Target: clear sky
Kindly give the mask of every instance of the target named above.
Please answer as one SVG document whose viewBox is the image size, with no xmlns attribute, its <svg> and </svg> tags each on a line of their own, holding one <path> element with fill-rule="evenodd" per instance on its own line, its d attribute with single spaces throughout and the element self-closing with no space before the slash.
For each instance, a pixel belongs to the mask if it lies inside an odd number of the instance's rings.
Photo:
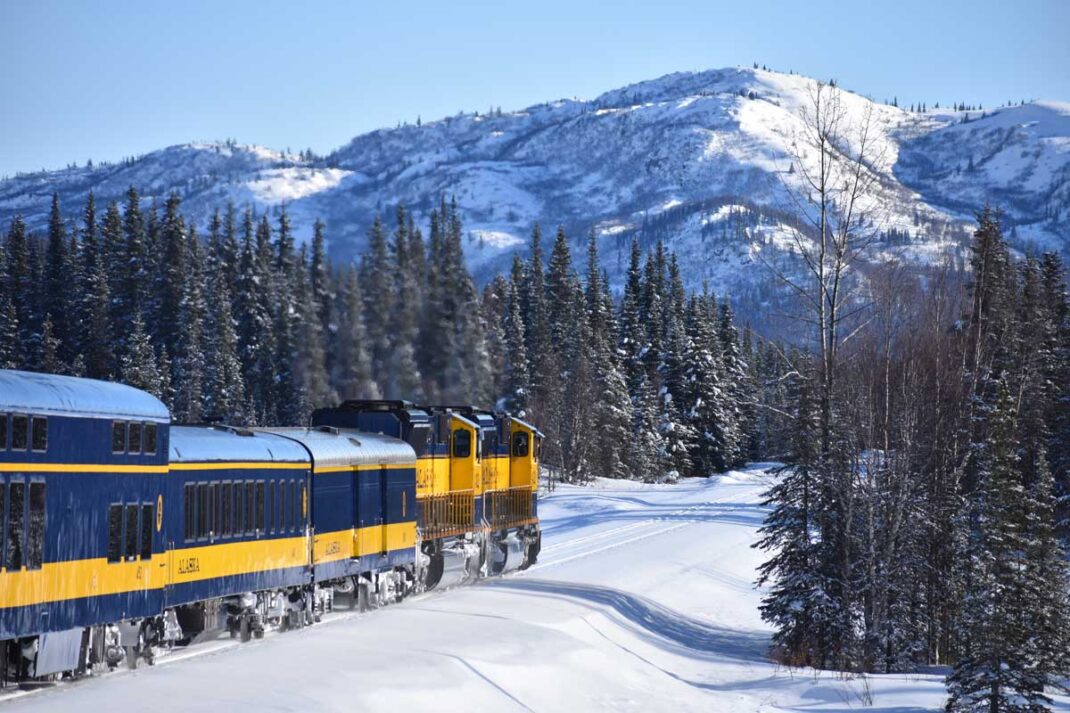
<svg viewBox="0 0 1070 713">
<path fill-rule="evenodd" d="M 914 0 L 833 2 L 828 0 L 630 0 L 448 1 L 380 0 L 369 2 L 146 0 L 0 0 L 0 175 L 137 154 L 185 141 L 233 138 L 276 148 L 331 150 L 359 133 L 417 118 L 434 119 L 463 110 L 514 109 L 561 97 L 589 98 L 611 88 L 675 71 L 764 63 L 772 68 L 838 80 L 842 86 L 881 99 L 997 104 L 1026 97 L 1070 101 L 1070 0 Z"/>
</svg>

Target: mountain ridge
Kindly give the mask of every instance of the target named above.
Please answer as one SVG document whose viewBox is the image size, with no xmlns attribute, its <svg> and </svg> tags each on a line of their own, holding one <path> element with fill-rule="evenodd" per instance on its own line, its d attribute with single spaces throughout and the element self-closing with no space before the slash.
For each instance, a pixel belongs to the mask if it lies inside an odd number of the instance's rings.
<svg viewBox="0 0 1070 713">
<path fill-rule="evenodd" d="M 19 175 L 0 182 L 0 227 L 21 213 L 33 229 L 44 227 L 53 190 L 58 191 L 66 214 L 74 215 L 91 189 L 100 203 L 119 199 L 132 184 L 150 201 L 178 190 L 187 213 L 201 228 L 213 209 L 232 201 L 264 213 L 286 205 L 300 238 L 309 235 L 314 218 L 324 219 L 335 258 L 346 259 L 360 252 L 373 216 L 403 202 L 424 219 L 442 193 L 458 197 L 469 238 L 465 247 L 471 267 L 482 277 L 504 267 L 516 249 L 523 249 L 533 223 L 565 226 L 576 240 L 596 230 L 611 279 L 619 281 L 623 249 L 633 235 L 667 240 L 681 255 L 686 279 L 693 287 L 708 281 L 719 289 L 748 278 L 757 251 L 783 249 L 791 218 L 784 192 L 799 178 L 791 173 L 792 142 L 801 130 L 800 113 L 816 81 L 803 76 L 756 69 L 729 68 L 675 73 L 609 90 L 590 100 L 563 99 L 535 104 L 518 111 L 460 115 L 361 134 L 326 156 L 313 158 L 229 142 L 193 142 L 171 146 L 122 163 Z M 880 155 L 872 170 L 878 175 L 883 230 L 898 240 L 873 256 L 927 262 L 961 250 L 974 211 L 988 201 L 1006 209 L 1009 231 L 1019 247 L 1067 250 L 1070 245 L 1070 104 L 1046 100 L 982 112 L 941 111 L 911 112 L 843 90 L 842 101 L 851 122 L 871 114 Z"/>
</svg>

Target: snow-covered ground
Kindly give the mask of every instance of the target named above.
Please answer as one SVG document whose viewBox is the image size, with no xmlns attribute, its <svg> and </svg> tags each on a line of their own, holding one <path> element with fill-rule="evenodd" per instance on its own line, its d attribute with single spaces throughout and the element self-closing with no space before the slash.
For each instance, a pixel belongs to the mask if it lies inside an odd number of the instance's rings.
<svg viewBox="0 0 1070 713">
<path fill-rule="evenodd" d="M 526 572 L 444 592 L 434 592 L 367 614 L 339 614 L 318 626 L 243 645 L 221 640 L 163 660 L 160 665 L 60 687 L 11 700 L 9 710 L 44 711 L 150 710 L 155 711 L 539 711 L 844 711 L 858 709 L 906 713 L 939 709 L 945 698 L 940 674 L 852 677 L 779 668 L 765 659 L 769 632 L 756 613 L 760 594 L 752 585 L 761 554 L 750 548 L 764 514 L 759 498 L 770 476 L 758 465 L 744 471 L 665 486 L 603 480 L 588 488 L 561 487 L 541 502 L 545 544 L 539 564 Z"/>
</svg>

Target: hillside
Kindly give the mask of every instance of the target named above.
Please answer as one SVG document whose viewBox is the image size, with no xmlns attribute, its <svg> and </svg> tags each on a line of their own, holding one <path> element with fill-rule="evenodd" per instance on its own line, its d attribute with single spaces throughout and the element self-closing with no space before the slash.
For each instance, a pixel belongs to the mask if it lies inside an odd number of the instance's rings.
<svg viewBox="0 0 1070 713">
<path fill-rule="evenodd" d="M 424 214 L 439 193 L 456 194 L 469 230 L 468 261 L 477 274 L 501 268 L 516 249 L 525 245 L 532 223 L 564 224 L 577 240 L 593 228 L 603 237 L 603 256 L 612 278 L 620 276 L 631 234 L 666 238 L 681 255 L 687 281 L 694 287 L 708 280 L 716 290 L 748 277 L 755 250 L 782 248 L 779 237 L 791 216 L 784 186 L 800 186 L 800 176 L 788 172 L 792 141 L 802 130 L 800 115 L 815 81 L 801 76 L 752 69 L 725 69 L 695 73 L 679 73 L 613 90 L 587 101 L 563 100 L 492 115 L 468 114 L 361 135 L 326 157 L 309 160 L 265 148 L 223 143 L 195 143 L 168 148 L 119 164 L 20 175 L 0 182 L 0 226 L 20 212 L 34 228 L 44 226 L 52 190 L 58 190 L 65 209 L 73 216 L 91 189 L 100 201 L 119 199 L 130 184 L 157 200 L 175 189 L 184 196 L 184 211 L 204 222 L 212 209 L 231 201 L 265 211 L 286 204 L 301 235 L 308 235 L 314 216 L 325 219 L 335 257 L 346 259 L 360 249 L 373 213 L 388 212 L 400 201 Z M 940 111 L 910 112 L 845 92 L 848 120 L 856 122 L 871 110 L 879 157 L 871 168 L 879 175 L 880 228 L 900 235 L 873 256 L 927 261 L 959 248 L 974 210 L 987 200 L 1004 208 L 1016 244 L 1066 249 L 1070 235 L 1070 104 L 1039 102 L 981 113 Z"/>
</svg>

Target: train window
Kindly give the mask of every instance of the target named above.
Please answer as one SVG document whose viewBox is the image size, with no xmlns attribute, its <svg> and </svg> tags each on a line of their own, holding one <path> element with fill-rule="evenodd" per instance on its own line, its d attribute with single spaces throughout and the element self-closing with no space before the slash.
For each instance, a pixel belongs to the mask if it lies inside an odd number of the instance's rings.
<svg viewBox="0 0 1070 713">
<path fill-rule="evenodd" d="M 120 562 L 122 554 L 122 537 L 123 509 L 122 505 L 110 505 L 108 512 L 108 536 L 107 559 L 110 562 Z"/>
<path fill-rule="evenodd" d="M 209 496 L 209 489 L 207 483 L 200 483 L 198 486 L 198 503 L 197 536 L 201 538 L 208 536 L 209 532 L 210 513 Z"/>
<path fill-rule="evenodd" d="M 291 530 L 298 533 L 299 525 L 299 517 L 300 509 L 298 485 L 298 480 L 292 480 L 291 483 L 292 490 L 291 495 Z"/>
<path fill-rule="evenodd" d="M 278 483 L 279 512 L 278 525 L 278 531 L 281 533 L 289 531 L 289 521 L 287 507 L 287 491 L 288 481 L 283 480 Z"/>
<path fill-rule="evenodd" d="M 471 454 L 471 433 L 465 429 L 457 429 L 453 431 L 453 443 L 452 454 L 454 458 L 468 458 Z"/>
<path fill-rule="evenodd" d="M 196 486 L 193 484 L 186 484 L 184 488 L 184 504 L 185 540 L 189 541 L 195 539 L 196 535 L 195 529 L 196 525 Z"/>
<path fill-rule="evenodd" d="M 305 520 L 308 516 L 307 507 L 308 503 L 306 486 L 302 483 L 301 488 L 301 517 L 300 524 L 303 530 L 305 524 Z"/>
<path fill-rule="evenodd" d="M 8 418 L 7 414 L 0 414 L 0 449 L 7 449 L 7 434 Z"/>
<path fill-rule="evenodd" d="M 27 544 L 27 565 L 29 569 L 40 569 L 43 561 L 44 538 L 46 511 L 46 486 L 44 482 L 31 482 L 29 489 L 29 514 Z"/>
<path fill-rule="evenodd" d="M 118 422 L 113 422 L 112 439 L 112 449 L 113 453 L 124 453 L 126 449 L 126 426 L 125 422 Z"/>
<path fill-rule="evenodd" d="M 17 570 L 21 568 L 23 563 L 24 541 L 24 517 L 25 483 L 21 482 L 11 482 L 10 486 L 7 519 L 7 565 L 10 570 Z"/>
<path fill-rule="evenodd" d="M 275 481 L 273 480 L 267 483 L 266 501 L 265 510 L 266 515 L 265 526 L 265 532 L 273 532 L 276 522 L 275 499 Z"/>
<path fill-rule="evenodd" d="M 266 532 L 265 506 L 265 483 L 261 481 L 256 484 L 256 529 L 261 532 Z"/>
<path fill-rule="evenodd" d="M 141 508 L 140 558 L 143 560 L 151 559 L 152 554 L 153 530 L 155 520 L 154 515 L 154 506 L 149 504 L 143 504 Z"/>
<path fill-rule="evenodd" d="M 255 514 L 256 502 L 255 483 L 248 480 L 245 484 L 245 530 L 247 534 L 254 534 L 257 524 Z"/>
<path fill-rule="evenodd" d="M 143 452 L 147 455 L 155 455 L 157 448 L 157 428 L 156 424 L 144 424 L 144 448 Z"/>
<path fill-rule="evenodd" d="M 31 420 L 31 443 L 33 451 L 42 452 L 47 451 L 47 435 L 48 431 L 47 424 L 47 418 L 41 417 L 33 417 Z"/>
<path fill-rule="evenodd" d="M 125 506 L 125 524 L 124 555 L 127 561 L 132 561 L 136 558 L 138 547 L 138 538 L 139 506 L 131 504 Z"/>
<path fill-rule="evenodd" d="M 221 535 L 226 536 L 231 534 L 231 496 L 233 488 L 231 483 L 225 482 L 221 484 L 220 524 L 219 531 Z"/>
<path fill-rule="evenodd" d="M 141 450 L 141 436 L 142 432 L 140 423 L 130 423 L 128 429 L 128 452 L 132 454 L 140 454 Z"/>
<path fill-rule="evenodd" d="M 28 447 L 28 436 L 29 420 L 27 416 L 21 415 L 14 415 L 12 418 L 12 450 L 26 450 Z"/>
<path fill-rule="evenodd" d="M 517 432 L 513 434 L 512 441 L 512 453 L 514 457 L 526 457 L 529 452 L 529 437 L 527 433 L 523 432 Z"/>
<path fill-rule="evenodd" d="M 214 482 L 209 485 L 209 497 L 211 513 L 209 527 L 213 536 L 218 536 L 222 533 L 221 526 L 221 509 L 219 505 L 220 492 L 221 488 L 219 483 Z"/>
<path fill-rule="evenodd" d="M 244 508 L 243 499 L 244 487 L 242 482 L 236 482 L 233 484 L 234 490 L 233 498 L 234 508 L 234 515 L 233 519 L 234 527 L 234 534 L 241 535 L 244 531 Z"/>
</svg>

